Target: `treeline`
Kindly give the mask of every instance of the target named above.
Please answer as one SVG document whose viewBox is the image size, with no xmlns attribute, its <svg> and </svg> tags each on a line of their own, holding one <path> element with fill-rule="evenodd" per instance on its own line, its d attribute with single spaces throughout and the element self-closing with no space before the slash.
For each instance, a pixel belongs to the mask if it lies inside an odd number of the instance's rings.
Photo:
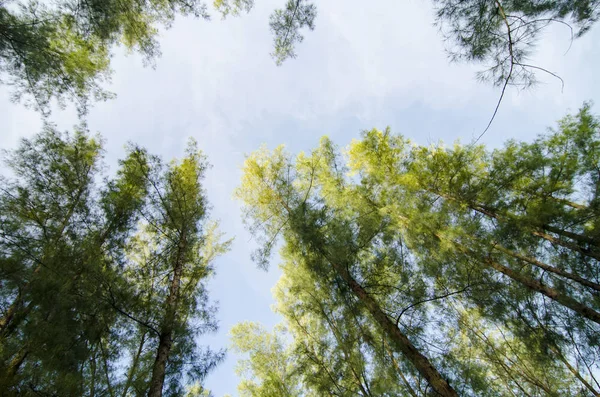
<svg viewBox="0 0 600 397">
<path fill-rule="evenodd" d="M 510 141 L 503 148 L 489 151 L 480 145 L 420 146 L 388 131 L 370 130 L 341 152 L 325 137 L 315 151 L 292 158 L 281 146 L 274 151 L 260 150 L 246 158 L 242 183 L 236 194 L 243 201 L 246 218 L 261 245 L 255 259 L 266 269 L 272 251 L 282 241 L 283 276 L 276 286 L 277 310 L 285 320 L 273 333 L 254 323 L 241 323 L 232 330 L 234 350 L 248 356 L 240 362 L 242 396 L 513 396 L 600 396 L 598 373 L 600 306 L 600 123 L 587 106 L 560 121 L 557 129 L 529 143 Z M 201 382 L 225 355 L 200 346 L 202 334 L 216 330 L 215 310 L 206 292 L 206 281 L 213 272 L 213 260 L 230 246 L 207 216 L 209 207 L 201 184 L 208 162 L 191 140 L 182 160 L 165 163 L 139 146 L 130 145 L 113 178 L 105 177 L 101 139 L 80 128 L 70 135 L 48 127 L 4 156 L 12 176 L 0 180 L 0 389 L 3 395 L 110 396 L 210 395 Z"/>
<path fill-rule="evenodd" d="M 273 151 L 261 149 L 246 159 L 242 184 L 236 193 L 244 204 L 248 221 L 262 244 L 256 258 L 266 267 L 271 250 L 282 240 L 282 277 L 276 287 L 277 310 L 285 322 L 272 333 L 255 323 L 241 323 L 232 330 L 233 348 L 248 356 L 240 362 L 241 396 L 599 396 L 600 390 L 598 375 L 600 310 L 600 121 L 586 105 L 575 115 L 560 120 L 558 128 L 530 143 L 510 141 L 501 149 L 490 151 L 480 145 L 420 146 L 388 131 L 368 130 L 342 153 L 325 137 L 313 152 L 292 157 L 281 146 Z"/>
<path fill-rule="evenodd" d="M 63 134 L 48 125 L 44 131 L 31 139 L 22 140 L 18 148 L 5 157 L 13 177 L 0 180 L 0 395 L 89 396 L 113 396 L 182 394 L 185 386 L 201 381 L 209 370 L 222 360 L 224 352 L 198 346 L 198 336 L 216 330 L 215 310 L 207 296 L 206 281 L 213 272 L 213 259 L 228 249 L 229 241 L 222 242 L 215 223 L 208 220 L 208 205 L 201 182 L 208 163 L 194 141 L 190 141 L 183 159 L 167 163 L 138 146 L 130 145 L 113 179 L 103 178 L 102 141 L 81 129 L 72 134 Z M 204 391 L 196 384 L 195 396 Z"/>
</svg>

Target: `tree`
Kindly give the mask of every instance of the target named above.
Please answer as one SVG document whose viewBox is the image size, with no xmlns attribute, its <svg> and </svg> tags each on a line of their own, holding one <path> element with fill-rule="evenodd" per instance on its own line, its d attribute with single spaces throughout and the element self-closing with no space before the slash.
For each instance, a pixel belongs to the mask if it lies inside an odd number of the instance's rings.
<svg viewBox="0 0 600 397">
<path fill-rule="evenodd" d="M 110 59 L 113 46 L 122 43 L 127 49 L 142 53 L 147 62 L 151 62 L 161 53 L 156 38 L 159 24 L 168 27 L 177 15 L 191 15 L 208 18 L 206 7 L 201 1 L 170 0 L 166 1 L 116 0 L 103 1 L 63 0 L 52 5 L 32 0 L 9 5 L 4 3 L 0 5 L 0 72 L 10 77 L 9 83 L 14 87 L 13 99 L 18 100 L 24 96 L 35 109 L 47 114 L 51 99 L 57 99 L 63 106 L 66 101 L 75 101 L 79 112 L 86 112 L 90 99 L 102 100 L 113 96 L 102 88 L 102 83 L 110 76 Z"/>
<path fill-rule="evenodd" d="M 1 237 L 2 316 L 0 320 L 0 364 L 3 368 L 1 380 L 4 390 L 33 391 L 40 388 L 62 394 L 77 394 L 82 387 L 80 365 L 96 347 L 104 335 L 104 329 L 114 322 L 114 312 L 97 299 L 104 281 L 113 277 L 113 268 L 106 263 L 110 256 L 116 257 L 129 228 L 135 224 L 135 214 L 145 196 L 145 186 L 139 174 L 144 161 L 144 152 L 131 152 L 114 179 L 101 191 L 94 183 L 100 164 L 101 148 L 98 139 L 90 137 L 81 129 L 71 136 L 58 133 L 50 125 L 32 140 L 23 140 L 20 147 L 8 157 L 8 164 L 19 181 L 2 181 L 0 204 L 2 211 Z"/>
<path fill-rule="evenodd" d="M 169 27 L 177 15 L 201 17 L 206 19 L 210 17 L 205 3 L 199 0 L 169 0 L 165 1 L 121 0 L 62 0 L 51 5 L 34 0 L 19 0 L 16 5 L 0 4 L 0 72 L 9 77 L 8 84 L 13 86 L 13 100 L 18 101 L 24 99 L 26 104 L 47 115 L 52 98 L 56 99 L 61 106 L 74 101 L 80 114 L 84 114 L 92 100 L 106 100 L 114 95 L 103 88 L 103 83 L 110 79 L 110 59 L 114 45 L 122 44 L 129 50 L 141 53 L 146 63 L 152 64 L 160 52 L 157 36 L 159 26 Z M 300 30 L 304 27 L 314 28 L 315 7 L 304 0 L 289 0 L 284 8 L 275 10 L 270 20 L 270 25 L 275 37 L 273 57 L 279 65 L 286 58 L 295 57 L 294 46 L 303 40 Z M 243 11 L 249 12 L 254 4 L 253 0 L 216 0 L 213 5 L 224 17 L 229 14 L 238 15 Z"/>
<path fill-rule="evenodd" d="M 274 46 L 274 50 L 271 54 L 277 65 L 282 65 L 285 60 L 296 57 L 295 49 L 297 44 L 301 43 L 304 38 L 301 31 L 304 27 L 314 31 L 314 23 L 316 16 L 316 6 L 307 0 L 286 0 L 285 7 L 274 10 L 270 17 L 269 25 L 273 36 Z M 224 18 L 230 15 L 238 16 L 243 12 L 249 12 L 254 5 L 254 0 L 215 0 L 214 5 L 221 13 Z"/>
<path fill-rule="evenodd" d="M 600 16 L 597 0 L 492 0 L 433 0 L 436 7 L 436 21 L 449 45 L 448 50 L 450 59 L 454 61 L 465 61 L 483 64 L 485 69 L 477 74 L 479 80 L 490 81 L 496 86 L 501 87 L 501 93 L 495 110 L 486 128 L 480 137 L 488 130 L 495 118 L 508 86 L 528 87 L 536 83 L 536 72 L 545 73 L 558 79 L 564 88 L 564 82 L 561 77 L 540 65 L 532 64 L 530 60 L 541 33 L 551 24 L 562 24 L 570 31 L 571 41 L 587 32 Z"/>
<path fill-rule="evenodd" d="M 188 373 L 194 378 L 201 378 L 222 359 L 223 353 L 212 354 L 209 350 L 198 355 L 195 349 L 194 335 L 216 329 L 213 310 L 208 304 L 204 281 L 213 273 L 212 260 L 221 253 L 227 251 L 229 242 L 219 243 L 220 235 L 216 230 L 216 225 L 204 230 L 207 207 L 205 196 L 200 182 L 207 166 L 204 156 L 198 151 L 195 142 L 191 141 L 187 149 L 186 156 L 180 163 L 173 163 L 165 169 L 158 163 L 152 173 L 147 176 L 152 187 L 149 197 L 149 206 L 144 214 L 149 227 L 146 236 L 137 242 L 151 250 L 145 266 L 151 266 L 155 277 L 164 280 L 155 282 L 153 297 L 147 302 L 162 308 L 158 313 L 151 309 L 151 316 L 144 322 L 156 324 L 155 333 L 158 340 L 148 396 L 161 396 L 166 375 L 176 381 L 181 374 L 181 368 L 187 363 L 194 363 Z"/>
<path fill-rule="evenodd" d="M 579 114 L 562 119 L 557 130 L 530 143 L 509 142 L 504 148 L 489 153 L 483 146 L 421 147 L 400 136 L 376 130 L 366 131 L 362 140 L 353 142 L 343 158 L 326 137 L 311 155 L 299 154 L 294 162 L 281 147 L 272 152 L 263 149 L 247 158 L 242 185 L 237 194 L 244 202 L 249 226 L 262 243 L 256 259 L 265 267 L 279 236 L 283 238 L 282 258 L 284 274 L 276 294 L 287 329 L 291 331 L 298 373 L 319 374 L 301 379 L 306 389 L 322 394 L 378 395 L 374 390 L 391 395 L 427 395 L 431 389 L 442 395 L 597 395 L 599 388 L 595 377 L 598 343 L 598 257 L 597 221 L 599 123 L 586 104 Z"/>
<path fill-rule="evenodd" d="M 574 117 L 570 115 L 560 122 L 558 130 L 531 143 L 509 142 L 504 149 L 488 153 L 481 146 L 419 147 L 411 149 L 407 140 L 374 130 L 365 134 L 365 139 L 353 145 L 350 156 L 355 170 L 372 179 L 385 205 L 393 205 L 397 210 L 398 222 L 402 222 L 407 242 L 422 259 L 429 272 L 442 275 L 448 285 L 464 286 L 464 277 L 475 277 L 488 283 L 487 292 L 470 290 L 468 307 L 475 305 L 487 321 L 506 328 L 511 335 L 526 339 L 525 346 L 541 346 L 540 363 L 557 361 L 588 389 L 589 382 L 574 371 L 580 363 L 588 363 L 595 357 L 598 316 L 597 273 L 598 266 L 596 229 L 597 209 L 597 155 L 592 153 L 598 145 L 600 130 L 587 105 Z M 587 379 L 595 379 L 591 369 Z"/>
<path fill-rule="evenodd" d="M 499 86 L 510 84 L 527 86 L 535 82 L 534 72 L 541 71 L 555 75 L 542 68 L 528 63 L 528 59 L 542 30 L 550 24 L 556 23 L 565 25 L 571 32 L 571 38 L 580 36 L 587 32 L 599 16 L 596 0 L 567 0 L 551 1 L 547 0 L 499 1 L 471 0 L 467 1 L 453 0 L 434 0 L 437 10 L 437 21 L 449 42 L 451 43 L 450 52 L 452 59 L 487 63 L 489 68 L 479 74 L 479 78 L 490 81 Z M 576 24 L 577 32 L 572 28 L 571 23 Z"/>
<path fill-rule="evenodd" d="M 209 304 L 205 281 L 213 273 L 212 260 L 228 248 L 229 242 L 223 242 L 215 224 L 206 222 L 207 204 L 200 182 L 207 164 L 192 142 L 185 158 L 168 166 L 141 148 L 131 145 L 114 178 L 101 180 L 101 142 L 81 128 L 72 135 L 58 133 L 51 125 L 42 132 L 31 140 L 23 140 L 19 148 L 7 156 L 7 163 L 17 180 L 1 180 L 0 207 L 0 284 L 0 387 L 9 394 L 98 395 L 162 394 L 164 381 L 166 394 L 181 394 L 184 386 L 182 379 L 199 382 L 219 361 L 224 353 L 197 348 L 196 337 L 216 328 L 215 308 Z"/>
<path fill-rule="evenodd" d="M 369 257 L 366 264 L 362 263 L 361 258 L 368 255 L 371 249 L 376 249 L 374 242 L 385 223 L 382 217 L 370 210 L 365 200 L 352 192 L 352 187 L 344 191 L 344 181 L 337 170 L 331 144 L 326 139 L 320 148 L 310 158 L 300 154 L 295 167 L 280 147 L 272 153 L 263 150 L 254 154 L 246 160 L 242 185 L 236 194 L 244 201 L 248 219 L 256 224 L 257 230 L 264 232 L 265 242 L 259 254 L 262 265 L 266 263 L 266 259 L 278 235 L 282 233 L 288 246 L 300 255 L 310 269 L 317 274 L 334 274 L 343 287 L 343 293 L 353 296 L 391 341 L 392 348 L 410 362 L 438 393 L 448 396 L 457 394 L 431 362 L 388 315 L 378 300 L 364 288 L 362 265 L 370 266 Z M 331 205 L 323 200 L 331 196 Z M 348 209 L 352 203 L 354 211 Z"/>
</svg>

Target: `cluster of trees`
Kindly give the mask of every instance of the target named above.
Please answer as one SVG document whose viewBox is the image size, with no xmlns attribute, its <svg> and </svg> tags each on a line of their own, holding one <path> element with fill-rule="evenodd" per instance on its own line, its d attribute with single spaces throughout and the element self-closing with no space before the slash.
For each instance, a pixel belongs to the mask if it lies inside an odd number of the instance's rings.
<svg viewBox="0 0 600 397">
<path fill-rule="evenodd" d="M 585 105 L 578 114 L 564 118 L 555 131 L 530 143 L 510 142 L 494 152 L 477 145 L 420 147 L 388 131 L 369 130 L 343 154 L 326 137 L 310 155 L 301 154 L 294 159 L 281 148 L 259 151 L 248 157 L 237 196 L 242 200 L 251 229 L 261 243 L 255 259 L 266 269 L 271 252 L 282 242 L 283 276 L 276 286 L 277 310 L 286 321 L 272 332 L 254 323 L 241 323 L 232 330 L 233 349 L 248 356 L 238 366 L 243 379 L 238 389 L 243 396 L 527 396 L 600 395 L 599 363 L 600 278 L 600 122 Z M 215 257 L 227 251 L 230 244 L 208 218 L 208 204 L 201 184 L 208 162 L 192 140 L 182 160 L 165 163 L 142 148 L 131 144 L 114 177 L 104 176 L 102 140 L 80 127 L 72 134 L 61 133 L 50 125 L 6 156 L 10 177 L 0 178 L 0 392 L 4 395 L 96 396 L 167 395 L 209 396 L 200 382 L 224 358 L 224 352 L 199 347 L 200 335 L 218 328 L 206 288 Z M 201 0 L 0 0 L 0 81 L 12 85 L 14 96 L 46 115 L 53 99 L 62 105 L 73 101 L 83 117 L 90 102 L 113 96 L 102 86 L 111 74 L 110 59 L 117 44 L 141 54 L 149 64 L 159 55 L 158 28 L 168 27 L 179 14 L 209 19 L 208 8 Z M 536 70 L 554 74 L 527 61 L 542 30 L 551 23 L 566 24 L 574 38 L 587 32 L 600 15 L 598 0 L 435 0 L 439 26 L 450 43 L 450 57 L 489 65 L 479 76 L 501 86 L 532 84 Z M 270 17 L 276 64 L 294 56 L 304 28 L 315 28 L 316 6 L 308 0 L 289 0 Z M 215 0 L 213 6 L 223 17 L 251 11 L 254 0 Z"/>
<path fill-rule="evenodd" d="M 177 15 L 189 15 L 209 19 L 208 6 L 201 0 L 59 0 L 55 2 L 41 2 L 37 0 L 0 1 L 0 73 L 3 81 L 13 86 L 13 100 L 24 99 L 25 103 L 47 115 L 52 99 L 63 105 L 67 102 L 74 102 L 81 114 L 85 114 L 91 100 L 103 100 L 114 96 L 102 86 L 110 76 L 110 59 L 114 45 L 121 44 L 129 50 L 141 53 L 149 64 L 161 53 L 156 37 L 159 27 L 168 27 Z M 573 39 L 587 32 L 600 15 L 599 0 L 432 0 L 437 9 L 436 22 L 450 44 L 448 48 L 451 59 L 482 63 L 487 66 L 478 77 L 505 88 L 509 84 L 527 86 L 535 83 L 535 71 L 542 71 L 559 78 L 553 73 L 528 61 L 541 32 L 550 24 L 557 23 L 567 26 Z M 295 48 L 304 38 L 302 30 L 314 30 L 317 8 L 310 0 L 286 0 L 283 8 L 274 10 L 270 18 L 269 25 L 274 37 L 274 50 L 272 56 L 278 65 L 296 56 Z M 213 7 L 224 17 L 248 12 L 254 7 L 254 0 L 214 0 Z"/>
<path fill-rule="evenodd" d="M 490 151 L 477 145 L 419 146 L 388 131 L 368 130 L 342 154 L 326 137 L 310 155 L 301 153 L 294 159 L 281 146 L 273 151 L 262 149 L 248 157 L 237 196 L 243 201 L 249 224 L 262 245 L 256 257 L 266 267 L 270 252 L 282 241 L 282 277 L 276 287 L 277 310 L 285 322 L 271 333 L 256 323 L 241 323 L 232 330 L 233 348 L 247 357 L 239 363 L 239 372 L 244 378 L 239 387 L 241 396 L 599 396 L 600 304 L 600 122 L 586 105 L 575 115 L 562 119 L 556 130 L 529 143 L 510 141 L 501 149 Z"/>
<path fill-rule="evenodd" d="M 160 395 L 181 395 L 183 386 L 200 380 L 222 359 L 224 352 L 200 348 L 197 344 L 197 336 L 216 329 L 215 313 L 206 293 L 206 281 L 213 272 L 213 259 L 228 249 L 229 241 L 224 241 L 215 224 L 207 220 L 208 207 L 201 182 L 208 163 L 192 140 L 183 159 L 166 164 L 140 147 L 130 146 L 113 179 L 102 178 L 102 147 L 100 139 L 81 129 L 70 135 L 60 133 L 49 126 L 31 140 L 23 140 L 18 148 L 6 157 L 14 178 L 0 181 L 0 395 L 101 396 Z M 202 391 L 197 386 L 195 396 Z"/>
</svg>

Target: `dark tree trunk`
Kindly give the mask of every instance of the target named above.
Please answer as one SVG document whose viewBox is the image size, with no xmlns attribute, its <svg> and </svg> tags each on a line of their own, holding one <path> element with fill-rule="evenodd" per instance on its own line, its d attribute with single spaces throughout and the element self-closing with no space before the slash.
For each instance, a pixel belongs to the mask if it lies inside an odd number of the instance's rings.
<svg viewBox="0 0 600 397">
<path fill-rule="evenodd" d="M 336 271 L 352 291 L 357 298 L 365 305 L 370 313 L 394 343 L 396 347 L 403 355 L 408 360 L 413 364 L 418 371 L 429 383 L 438 394 L 445 397 L 459 397 L 456 392 L 431 363 L 410 341 L 407 336 L 402 333 L 398 327 L 383 311 L 378 304 L 350 274 L 344 266 L 333 263 L 332 264 Z"/>
<path fill-rule="evenodd" d="M 490 259 L 486 259 L 487 265 L 523 285 L 529 289 L 540 293 L 544 295 L 594 322 L 600 324 L 600 313 L 585 305 L 551 287 L 546 286 L 537 281 L 515 271 Z"/>
<path fill-rule="evenodd" d="M 598 284 L 581 277 L 544 263 L 534 258 L 522 255 L 499 245 L 494 245 L 494 249 L 496 249 L 508 255 L 523 261 L 529 263 L 542 269 L 560 276 L 572 280 L 580 284 L 600 292 L 600 284 Z"/>
<path fill-rule="evenodd" d="M 161 397 L 165 378 L 166 367 L 173 341 L 173 333 L 175 326 L 179 296 L 179 292 L 183 270 L 183 254 L 186 248 L 186 240 L 185 231 L 183 231 L 179 242 L 178 250 L 173 267 L 173 276 L 169 290 L 169 294 L 166 301 L 165 310 L 165 317 L 160 331 L 159 342 L 157 353 L 153 368 L 152 375 L 148 397 Z"/>
</svg>

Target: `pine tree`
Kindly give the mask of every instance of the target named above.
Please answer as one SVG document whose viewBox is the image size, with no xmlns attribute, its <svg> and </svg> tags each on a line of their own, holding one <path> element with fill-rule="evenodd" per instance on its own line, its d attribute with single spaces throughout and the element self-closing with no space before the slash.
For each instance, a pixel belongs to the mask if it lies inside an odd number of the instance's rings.
<svg viewBox="0 0 600 397">
<path fill-rule="evenodd" d="M 263 149 L 247 158 L 238 195 L 244 202 L 249 225 L 262 244 L 256 259 L 264 267 L 271 251 L 282 237 L 283 277 L 276 292 L 278 307 L 293 338 L 291 354 L 300 374 L 320 372 L 317 376 L 299 378 L 307 391 L 324 394 L 378 395 L 373 389 L 392 395 L 428 395 L 432 390 L 443 395 L 597 395 L 599 389 L 595 375 L 598 346 L 598 269 L 597 210 L 600 126 L 587 105 L 577 115 L 564 118 L 556 130 L 529 143 L 508 142 L 504 148 L 489 152 L 482 146 L 419 146 L 388 131 L 365 131 L 362 140 L 353 142 L 343 156 L 325 137 L 311 155 L 299 154 L 294 161 L 281 147 L 272 152 Z"/>
</svg>

